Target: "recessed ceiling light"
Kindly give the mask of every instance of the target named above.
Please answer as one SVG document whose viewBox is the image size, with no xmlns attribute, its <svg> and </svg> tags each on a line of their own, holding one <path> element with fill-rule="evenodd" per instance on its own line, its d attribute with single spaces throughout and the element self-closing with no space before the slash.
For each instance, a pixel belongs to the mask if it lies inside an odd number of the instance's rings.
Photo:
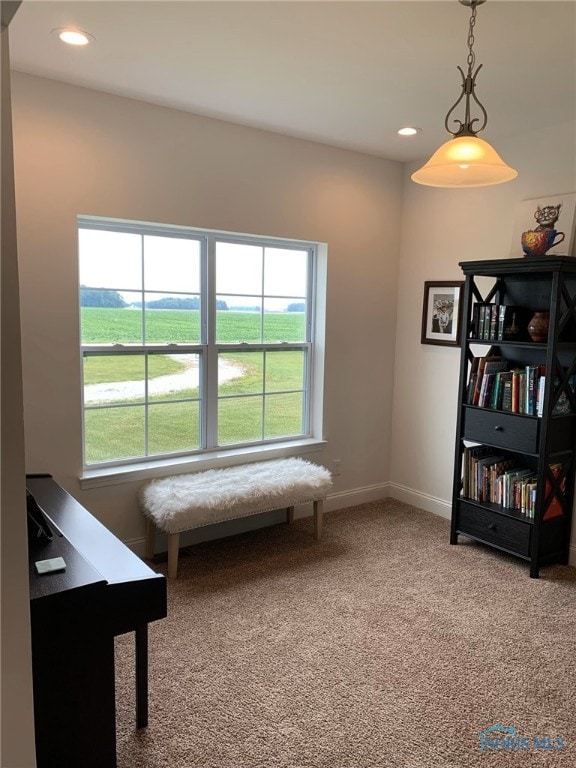
<svg viewBox="0 0 576 768">
<path fill-rule="evenodd" d="M 52 30 L 52 33 L 58 36 L 60 40 L 70 45 L 79 46 L 84 46 L 96 38 L 92 35 L 84 31 L 78 29 L 61 27 Z"/>
<path fill-rule="evenodd" d="M 411 136 L 416 134 L 421 131 L 421 129 L 407 126 L 402 128 L 397 131 L 398 134 L 404 136 Z"/>
</svg>

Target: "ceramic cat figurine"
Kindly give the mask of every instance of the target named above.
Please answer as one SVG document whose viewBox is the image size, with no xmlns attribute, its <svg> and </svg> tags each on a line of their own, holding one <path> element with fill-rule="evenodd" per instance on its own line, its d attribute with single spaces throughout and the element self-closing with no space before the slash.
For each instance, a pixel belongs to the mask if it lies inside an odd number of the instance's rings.
<svg viewBox="0 0 576 768">
<path fill-rule="evenodd" d="M 538 206 L 534 215 L 534 217 L 538 223 L 537 230 L 546 229 L 553 229 L 555 224 L 559 217 L 562 203 L 555 206 L 551 205 L 542 207 Z"/>
<path fill-rule="evenodd" d="M 537 257 L 545 255 L 549 249 L 560 244 L 565 238 L 564 233 L 555 231 L 554 226 L 559 217 L 562 203 L 557 205 L 537 206 L 534 217 L 538 225 L 534 230 L 530 230 L 523 232 L 521 238 L 522 246 L 525 256 L 533 256 Z"/>
</svg>

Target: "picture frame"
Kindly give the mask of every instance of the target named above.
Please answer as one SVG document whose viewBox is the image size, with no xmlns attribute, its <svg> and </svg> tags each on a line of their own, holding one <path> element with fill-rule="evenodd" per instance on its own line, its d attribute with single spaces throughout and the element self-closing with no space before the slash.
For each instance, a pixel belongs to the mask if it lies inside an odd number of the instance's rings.
<svg viewBox="0 0 576 768">
<path fill-rule="evenodd" d="M 464 285 L 464 281 L 426 281 L 424 285 L 424 292 L 421 337 L 421 343 L 425 344 L 460 347 L 460 332 L 462 308 L 461 294 Z"/>
<path fill-rule="evenodd" d="M 510 257 L 525 257 L 522 245 L 522 234 L 530 230 L 535 230 L 539 224 L 534 215 L 538 208 L 542 209 L 548 207 L 562 205 L 554 228 L 559 233 L 563 233 L 564 237 L 561 242 L 549 248 L 546 252 L 545 256 L 575 256 L 576 236 L 576 192 L 564 194 L 554 195 L 522 201 L 517 205 L 510 253 Z"/>
</svg>

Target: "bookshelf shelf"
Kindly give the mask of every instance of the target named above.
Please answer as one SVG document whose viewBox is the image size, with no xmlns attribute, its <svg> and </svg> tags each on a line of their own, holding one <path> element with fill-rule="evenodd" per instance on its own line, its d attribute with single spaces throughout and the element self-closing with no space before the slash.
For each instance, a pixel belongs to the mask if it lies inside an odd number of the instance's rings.
<svg viewBox="0 0 576 768">
<path fill-rule="evenodd" d="M 509 347 L 514 347 L 530 349 L 545 349 L 548 344 L 534 342 L 506 340 L 498 340 L 494 339 L 490 340 L 474 338 L 471 338 L 466 341 L 472 344 L 480 344 L 489 346 L 500 347 L 504 346 Z"/>
<path fill-rule="evenodd" d="M 568 257 L 547 257 L 461 262 L 465 277 L 461 333 L 462 343 L 450 543 L 457 544 L 460 535 L 528 561 L 530 577 L 538 578 L 542 565 L 568 562 L 576 463 L 576 259 Z M 526 327 L 536 311 L 549 313 L 547 342 L 531 341 Z"/>
<path fill-rule="evenodd" d="M 510 347 L 523 348 L 528 350 L 547 349 L 547 343 L 528 342 L 524 341 L 500 340 L 485 340 L 474 338 L 467 339 L 467 344 L 481 345 L 495 347 Z M 559 349 L 576 350 L 576 342 L 572 341 L 558 341 L 557 345 Z"/>
</svg>

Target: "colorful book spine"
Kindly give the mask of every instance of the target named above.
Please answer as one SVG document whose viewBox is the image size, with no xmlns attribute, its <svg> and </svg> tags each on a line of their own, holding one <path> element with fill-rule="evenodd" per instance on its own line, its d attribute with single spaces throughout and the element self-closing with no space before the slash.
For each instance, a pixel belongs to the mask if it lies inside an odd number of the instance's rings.
<svg viewBox="0 0 576 768">
<path fill-rule="evenodd" d="M 526 366 L 525 379 L 525 390 L 526 406 L 525 413 L 529 415 L 536 415 L 537 409 L 538 368 L 538 366 L 531 366 Z"/>
</svg>

